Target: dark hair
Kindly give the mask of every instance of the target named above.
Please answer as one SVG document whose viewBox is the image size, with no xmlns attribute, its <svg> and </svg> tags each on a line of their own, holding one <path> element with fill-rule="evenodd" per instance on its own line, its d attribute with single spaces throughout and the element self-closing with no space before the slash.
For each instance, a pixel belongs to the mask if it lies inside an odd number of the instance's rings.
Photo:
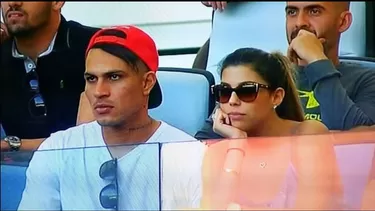
<svg viewBox="0 0 375 211">
<path fill-rule="evenodd" d="M 304 121 L 304 115 L 303 111 L 295 83 L 295 76 L 296 72 L 291 63 L 283 54 L 278 52 L 268 53 L 259 49 L 251 48 L 240 48 L 225 57 L 220 66 L 220 75 L 222 75 L 224 69 L 230 66 L 245 65 L 250 65 L 268 84 L 273 91 L 280 87 L 285 90 L 285 95 L 283 101 L 275 110 L 280 118 L 298 121 Z"/>
<path fill-rule="evenodd" d="M 101 49 L 106 52 L 118 57 L 125 61 L 131 68 L 138 72 L 140 70 L 145 69 L 145 71 L 149 71 L 149 69 L 145 63 L 135 54 L 127 48 L 123 46 L 115 44 L 103 43 L 99 43 L 94 45 L 91 49 L 97 48 Z M 101 36 L 115 36 L 117 37 L 126 39 L 126 37 L 127 37 L 125 33 L 121 31 L 113 29 L 107 29 L 109 30 L 105 30 L 98 35 Z"/>
</svg>

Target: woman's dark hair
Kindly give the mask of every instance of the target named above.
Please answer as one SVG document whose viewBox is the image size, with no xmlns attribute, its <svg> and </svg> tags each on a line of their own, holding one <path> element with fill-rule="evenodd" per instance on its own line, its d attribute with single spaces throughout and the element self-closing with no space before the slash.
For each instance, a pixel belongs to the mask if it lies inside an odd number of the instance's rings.
<svg viewBox="0 0 375 211">
<path fill-rule="evenodd" d="M 268 53 L 259 49 L 251 48 L 241 48 L 226 56 L 221 63 L 220 70 L 220 75 L 222 75 L 224 69 L 230 66 L 245 65 L 250 65 L 268 84 L 273 91 L 280 87 L 285 90 L 285 95 L 283 101 L 275 110 L 280 118 L 298 121 L 304 121 L 304 114 L 298 94 L 295 82 L 295 76 L 296 72 L 291 63 L 282 53 L 278 52 Z"/>
</svg>

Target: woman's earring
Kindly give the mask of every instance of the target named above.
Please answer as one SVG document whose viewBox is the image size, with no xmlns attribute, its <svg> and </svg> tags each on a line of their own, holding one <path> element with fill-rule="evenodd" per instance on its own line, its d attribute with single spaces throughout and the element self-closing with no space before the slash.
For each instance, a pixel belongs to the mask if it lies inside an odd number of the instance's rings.
<svg viewBox="0 0 375 211">
<path fill-rule="evenodd" d="M 277 105 L 274 105 L 273 108 L 276 109 L 277 107 Z"/>
</svg>

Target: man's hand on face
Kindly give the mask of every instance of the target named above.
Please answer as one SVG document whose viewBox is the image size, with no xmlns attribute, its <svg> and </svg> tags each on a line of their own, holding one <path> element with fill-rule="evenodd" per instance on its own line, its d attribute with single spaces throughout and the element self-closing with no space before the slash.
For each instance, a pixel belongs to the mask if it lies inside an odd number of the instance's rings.
<svg viewBox="0 0 375 211">
<path fill-rule="evenodd" d="M 309 64 L 310 64 L 316 61 L 321 60 L 328 59 L 324 52 L 324 49 L 323 44 L 325 43 L 325 39 L 323 38 L 318 39 L 316 35 L 315 34 L 305 30 L 301 29 L 298 34 L 291 42 L 288 49 L 288 57 L 292 62 L 296 64 L 298 61 L 298 59 L 303 60 Z"/>
</svg>

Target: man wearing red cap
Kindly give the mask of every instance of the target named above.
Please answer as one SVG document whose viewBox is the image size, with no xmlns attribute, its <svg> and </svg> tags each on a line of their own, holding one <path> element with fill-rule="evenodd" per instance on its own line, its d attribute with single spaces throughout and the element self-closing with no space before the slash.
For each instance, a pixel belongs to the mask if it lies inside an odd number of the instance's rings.
<svg viewBox="0 0 375 211">
<path fill-rule="evenodd" d="M 152 38 L 141 30 L 133 26 L 110 27 L 99 31 L 91 39 L 86 54 L 86 86 L 85 93 L 96 121 L 89 122 L 54 134 L 43 142 L 39 150 L 35 153 L 27 171 L 27 181 L 19 209 L 24 210 L 99 210 L 107 209 L 124 210 L 153 210 L 198 207 L 200 195 L 200 166 L 205 146 L 199 142 L 165 143 L 169 142 L 196 140 L 184 132 L 171 126 L 164 122 L 153 119 L 148 115 L 148 109 L 158 107 L 162 101 L 162 93 L 156 78 L 156 72 L 158 68 L 158 51 Z M 42 151 L 50 149 L 65 149 L 53 151 Z M 84 109 L 91 109 L 84 105 Z M 105 146 L 93 148 L 93 146 Z"/>
</svg>

